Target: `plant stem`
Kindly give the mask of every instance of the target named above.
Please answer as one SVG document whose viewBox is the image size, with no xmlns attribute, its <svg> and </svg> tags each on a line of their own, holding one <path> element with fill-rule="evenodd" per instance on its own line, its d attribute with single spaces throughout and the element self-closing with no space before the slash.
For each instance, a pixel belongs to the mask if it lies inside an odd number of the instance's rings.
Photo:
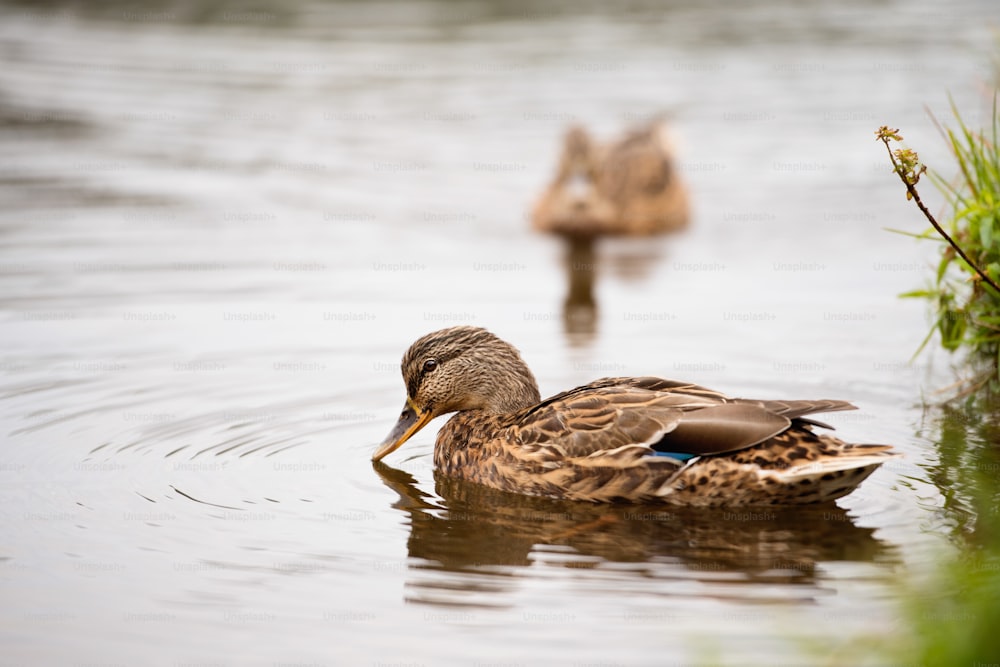
<svg viewBox="0 0 1000 667">
<path fill-rule="evenodd" d="M 880 137 L 885 145 L 895 171 L 904 184 L 908 192 L 920 210 L 938 233 L 953 247 L 958 254 L 996 293 L 1000 296 L 1000 286 L 995 282 L 967 256 L 963 250 L 941 226 L 923 203 L 913 183 L 908 179 L 894 156 L 890 147 L 888 137 Z"/>
</svg>

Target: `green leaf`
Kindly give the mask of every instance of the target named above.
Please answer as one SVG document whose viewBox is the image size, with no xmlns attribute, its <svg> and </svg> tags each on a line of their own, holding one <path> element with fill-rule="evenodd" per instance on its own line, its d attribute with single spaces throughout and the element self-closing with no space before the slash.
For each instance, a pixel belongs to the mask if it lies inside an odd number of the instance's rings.
<svg viewBox="0 0 1000 667">
<path fill-rule="evenodd" d="M 889 232 L 904 235 L 919 240 L 933 240 L 941 243 L 945 243 L 944 239 L 937 235 L 934 229 L 930 228 L 918 234 L 913 232 L 885 227 L 884 230 Z"/>
<path fill-rule="evenodd" d="M 943 348 L 953 352 L 960 347 L 966 330 L 966 321 L 964 315 L 961 311 L 951 310 L 947 310 L 942 313 L 938 321 L 938 328 L 941 335 Z"/>
<path fill-rule="evenodd" d="M 994 217 L 992 212 L 983 216 L 979 221 L 980 241 L 984 250 L 989 251 L 992 247 L 993 243 Z"/>
<path fill-rule="evenodd" d="M 946 257 L 941 260 L 938 267 L 936 274 L 936 282 L 940 285 L 945 275 L 950 264 L 950 260 Z"/>
<path fill-rule="evenodd" d="M 931 339 L 936 328 L 931 327 L 927 334 L 922 341 L 910 359 L 910 363 L 914 362 L 921 353 L 925 348 L 928 343 Z"/>
<path fill-rule="evenodd" d="M 996 282 L 1000 281 L 1000 263 L 996 262 L 991 262 L 985 269 L 985 271 L 990 278 Z"/>
</svg>

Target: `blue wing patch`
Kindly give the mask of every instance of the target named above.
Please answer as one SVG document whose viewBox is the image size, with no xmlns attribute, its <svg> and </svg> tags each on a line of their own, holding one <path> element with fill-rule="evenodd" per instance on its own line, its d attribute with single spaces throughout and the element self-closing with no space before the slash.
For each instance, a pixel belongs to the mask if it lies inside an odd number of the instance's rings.
<svg viewBox="0 0 1000 667">
<path fill-rule="evenodd" d="M 674 452 L 663 452 L 654 450 L 653 455 L 656 456 L 663 456 L 673 458 L 677 460 L 682 462 L 686 462 L 698 455 L 693 454 Z"/>
</svg>

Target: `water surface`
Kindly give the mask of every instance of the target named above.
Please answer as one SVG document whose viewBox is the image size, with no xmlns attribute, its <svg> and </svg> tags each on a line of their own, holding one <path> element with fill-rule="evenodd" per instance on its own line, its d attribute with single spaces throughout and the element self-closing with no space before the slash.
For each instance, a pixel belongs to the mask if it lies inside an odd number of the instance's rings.
<svg viewBox="0 0 1000 667">
<path fill-rule="evenodd" d="M 935 479 L 934 428 L 925 428 L 921 400 L 951 380 L 946 361 L 907 363 L 926 331 L 924 305 L 895 298 L 927 280 L 934 251 L 883 228 L 923 229 L 872 134 L 881 123 L 897 126 L 931 166 L 948 162 L 923 105 L 944 117 L 949 91 L 974 124 L 980 116 L 996 9 L 972 0 L 944 9 L 932 2 L 720 6 L 635 4 L 618 13 L 599 7 L 535 9 L 446 3 L 308 4 L 244 11 L 165 5 L 155 10 L 4 7 L 0 12 L 0 336 L 0 425 L 5 441 L 0 473 L 2 631 L 7 660 L 35 664 L 687 664 L 856 663 L 851 638 L 899 630 L 896 579 L 920 576 L 946 548 L 949 526 Z M 603 375 L 652 374 L 688 379 L 740 396 L 850 398 L 861 410 L 829 417 L 845 440 L 894 443 L 904 454 L 835 506 L 758 512 L 598 507 L 508 496 L 434 477 L 431 426 L 380 466 L 369 461 L 404 400 L 397 360 L 413 338 L 458 322 L 484 325 L 519 346 L 547 395 Z M 562 130 L 577 120 L 607 138 L 629 123 L 661 113 L 672 118 L 695 211 L 691 231 L 663 241 L 603 243 L 598 249 L 592 327 L 566 326 L 563 248 L 529 231 L 526 212 L 553 169 Z"/>
</svg>

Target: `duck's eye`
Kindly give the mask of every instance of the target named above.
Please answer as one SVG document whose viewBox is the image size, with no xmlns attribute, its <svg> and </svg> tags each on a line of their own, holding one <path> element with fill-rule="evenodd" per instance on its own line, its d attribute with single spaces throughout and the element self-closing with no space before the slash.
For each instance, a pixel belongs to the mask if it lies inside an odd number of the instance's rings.
<svg viewBox="0 0 1000 667">
<path fill-rule="evenodd" d="M 434 370 L 438 367 L 438 361 L 432 358 L 426 360 L 423 365 L 424 372 L 430 372 Z"/>
</svg>

